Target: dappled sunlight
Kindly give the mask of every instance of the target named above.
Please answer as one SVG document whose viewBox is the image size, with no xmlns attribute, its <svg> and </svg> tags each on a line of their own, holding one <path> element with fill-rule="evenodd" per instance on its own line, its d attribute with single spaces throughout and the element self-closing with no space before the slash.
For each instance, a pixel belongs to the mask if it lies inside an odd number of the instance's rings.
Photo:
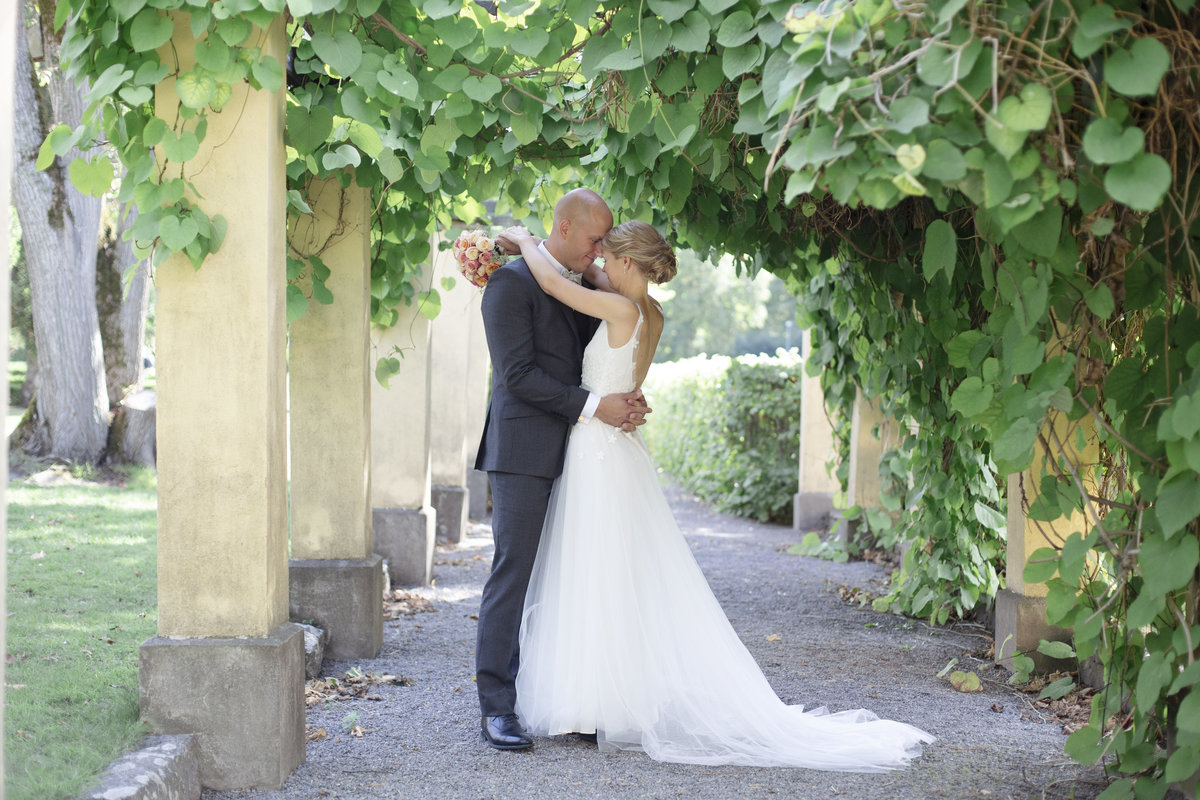
<svg viewBox="0 0 1200 800">
<path fill-rule="evenodd" d="M 413 588 L 406 590 L 411 594 L 431 600 L 441 602 L 448 602 L 452 603 L 479 599 L 482 593 L 482 586 L 466 586 L 444 587 L 436 585 Z"/>
</svg>

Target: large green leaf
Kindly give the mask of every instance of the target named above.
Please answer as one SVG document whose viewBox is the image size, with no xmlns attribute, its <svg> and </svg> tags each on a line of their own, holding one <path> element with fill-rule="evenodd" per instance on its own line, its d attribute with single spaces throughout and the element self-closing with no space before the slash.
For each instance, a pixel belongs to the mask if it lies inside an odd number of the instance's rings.
<svg viewBox="0 0 1200 800">
<path fill-rule="evenodd" d="M 928 122 L 929 114 L 929 104 L 923 98 L 911 95 L 907 95 L 896 100 L 889 109 L 890 127 L 900 133 L 909 133 Z"/>
<path fill-rule="evenodd" d="M 1001 102 L 996 116 L 1004 126 L 1014 131 L 1036 131 L 1044 129 L 1050 118 L 1052 100 L 1049 90 L 1040 84 L 1032 83 L 1025 85 L 1017 96 L 1005 97 Z"/>
<path fill-rule="evenodd" d="M 647 4 L 652 11 L 664 21 L 670 23 L 680 19 L 695 6 L 695 0 L 648 0 Z"/>
<path fill-rule="evenodd" d="M 1184 536 L 1171 539 L 1152 535 L 1143 538 L 1138 557 L 1138 563 L 1147 587 L 1153 586 L 1153 593 L 1167 593 L 1186 586 L 1190 581 L 1200 559 L 1200 546 L 1196 537 Z M 1161 523 L 1164 509 L 1163 500 L 1160 494 L 1156 508 Z M 1200 485 L 1193 481 L 1191 487 L 1194 496 L 1200 498 Z M 1198 509 L 1193 516 L 1200 514 Z"/>
<path fill-rule="evenodd" d="M 926 160 L 921 173 L 928 177 L 945 182 L 951 182 L 961 180 L 966 174 L 966 163 L 960 150 L 947 140 L 938 138 L 928 143 Z"/>
<path fill-rule="evenodd" d="M 212 99 L 216 89 L 216 82 L 211 76 L 199 70 L 191 70 L 180 75 L 176 82 L 176 90 L 180 100 L 184 106 L 193 109 L 199 109 L 209 104 Z"/>
<path fill-rule="evenodd" d="M 972 417 L 980 414 L 988 408 L 994 395 L 994 390 L 991 384 L 984 384 L 981 378 L 977 376 L 969 376 L 960 383 L 951 396 L 950 403 L 952 408 L 967 417 Z"/>
<path fill-rule="evenodd" d="M 128 29 L 130 43 L 136 52 L 145 52 L 155 50 L 170 40 L 173 32 L 173 24 L 171 19 L 156 8 L 143 8 L 133 19 Z"/>
<path fill-rule="evenodd" d="M 286 291 L 286 320 L 289 324 L 296 321 L 305 313 L 308 303 L 308 299 L 297 285 L 288 283 Z"/>
<path fill-rule="evenodd" d="M 358 67 L 362 60 L 363 54 L 362 47 L 356 36 L 347 30 L 340 30 L 335 33 L 319 32 L 312 37 L 311 44 L 316 55 L 338 75 L 344 77 L 351 75 Z"/>
<path fill-rule="evenodd" d="M 725 76 L 731 80 L 735 80 L 754 69 L 762 62 L 766 47 L 760 42 L 752 42 L 736 48 L 731 48 L 725 51 L 722 56 L 722 65 Z"/>
<path fill-rule="evenodd" d="M 111 190 L 114 176 L 114 169 L 112 163 L 106 155 L 100 155 L 90 161 L 83 158 L 77 158 L 72 161 L 68 169 L 68 176 L 71 182 L 81 193 L 95 197 L 101 197 Z"/>
<path fill-rule="evenodd" d="M 723 47 L 738 47 L 750 41 L 756 34 L 756 22 L 748 10 L 738 10 L 724 18 L 717 32 L 717 43 Z"/>
<path fill-rule="evenodd" d="M 707 48 L 710 40 L 711 26 L 706 16 L 698 11 L 689 11 L 680 22 L 672 26 L 672 45 L 682 53 L 701 52 Z M 716 62 L 715 57 L 710 57 L 712 64 Z"/>
<path fill-rule="evenodd" d="M 311 111 L 297 106 L 290 106 L 286 113 L 286 133 L 288 141 L 301 154 L 311 153 L 324 144 L 333 127 L 333 113 L 323 106 L 316 106 Z"/>
<path fill-rule="evenodd" d="M 1142 152 L 1128 161 L 1110 167 L 1104 177 L 1104 187 L 1112 198 L 1138 211 L 1151 211 L 1158 207 L 1170 186 L 1172 181 L 1170 166 L 1160 155 Z"/>
<path fill-rule="evenodd" d="M 957 238 L 953 229 L 946 220 L 935 220 L 928 225 L 925 232 L 925 245 L 922 257 L 922 272 L 927 282 L 931 282 L 934 276 L 939 272 L 944 272 L 948 280 L 953 279 L 957 252 Z"/>
<path fill-rule="evenodd" d="M 1146 37 L 1136 39 L 1128 49 L 1118 49 L 1111 52 L 1105 60 L 1104 75 L 1105 80 L 1115 91 L 1128 96 L 1151 96 L 1157 93 L 1158 86 L 1170 66 L 1171 60 L 1170 55 L 1165 46 L 1155 39 Z"/>
<path fill-rule="evenodd" d="M 190 244 L 197 236 L 199 232 L 199 227 L 195 219 L 190 216 L 180 218 L 171 213 L 162 218 L 159 224 L 159 234 L 165 246 L 177 252 L 182 250 Z"/>
<path fill-rule="evenodd" d="M 1164 535 L 1170 538 L 1200 516 L 1200 478 L 1193 471 L 1177 475 L 1161 487 L 1155 503 L 1155 510 Z M 1185 540 L 1190 540 L 1194 545 L 1197 540 L 1193 537 L 1184 537 Z"/>
<path fill-rule="evenodd" d="M 1098 164 L 1115 164 L 1128 161 L 1143 151 L 1145 136 L 1142 130 L 1136 127 L 1124 127 L 1112 118 L 1102 117 L 1094 120 L 1088 125 L 1083 137 L 1083 149 L 1089 159 Z"/>
</svg>

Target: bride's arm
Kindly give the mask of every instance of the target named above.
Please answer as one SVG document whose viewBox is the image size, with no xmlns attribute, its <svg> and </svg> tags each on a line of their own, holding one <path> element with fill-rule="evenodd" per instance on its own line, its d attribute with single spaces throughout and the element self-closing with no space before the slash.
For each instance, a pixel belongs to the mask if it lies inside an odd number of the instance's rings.
<svg viewBox="0 0 1200 800">
<path fill-rule="evenodd" d="M 526 232 L 509 231 L 504 235 L 519 246 L 523 257 L 532 274 L 546 293 L 574 309 L 590 316 L 605 320 L 611 323 L 636 319 L 637 309 L 632 303 L 616 293 L 589 289 L 575 283 L 562 276 L 558 270 L 538 248 L 538 241 Z"/>
<path fill-rule="evenodd" d="M 615 293 L 616 291 L 612 286 L 606 273 L 597 264 L 593 262 L 583 274 L 585 280 L 594 286 L 597 290 L 605 292 Z"/>
</svg>

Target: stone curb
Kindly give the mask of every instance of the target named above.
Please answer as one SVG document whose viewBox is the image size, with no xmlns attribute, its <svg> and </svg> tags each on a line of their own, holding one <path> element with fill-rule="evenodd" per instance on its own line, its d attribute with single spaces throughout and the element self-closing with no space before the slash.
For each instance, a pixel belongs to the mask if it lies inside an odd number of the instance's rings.
<svg viewBox="0 0 1200 800">
<path fill-rule="evenodd" d="M 199 745 L 194 735 L 155 735 L 146 738 L 139 749 L 127 753 L 109 766 L 97 787 L 81 796 L 80 800 L 199 800 L 201 793 L 199 774 Z"/>
</svg>

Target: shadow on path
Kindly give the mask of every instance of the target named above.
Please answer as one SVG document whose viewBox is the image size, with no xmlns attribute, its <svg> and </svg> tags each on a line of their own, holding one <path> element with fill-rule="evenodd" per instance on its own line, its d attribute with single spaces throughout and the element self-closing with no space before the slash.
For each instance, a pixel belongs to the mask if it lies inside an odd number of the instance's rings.
<svg viewBox="0 0 1200 800">
<path fill-rule="evenodd" d="M 885 572 L 870 562 L 841 564 L 786 555 L 784 549 L 798 538 L 790 529 L 717 514 L 681 492 L 669 491 L 672 507 L 716 595 L 778 694 L 787 702 L 840 710 L 863 707 L 929 731 L 939 739 L 908 770 L 883 774 L 832 773 L 798 769 L 694 766 L 658 763 L 638 753 L 603 754 L 574 736 L 539 739 L 531 752 L 505 753 L 488 749 L 480 739 L 473 656 L 479 595 L 491 558 L 490 527 L 474 524 L 462 544 L 436 553 L 434 585 L 412 591 L 435 609 L 386 622 L 383 648 L 376 659 L 325 662 L 323 675 L 339 677 L 355 667 L 364 673 L 402 675 L 412 680 L 411 686 L 382 686 L 374 693 L 381 699 L 321 703 L 307 710 L 309 732 L 325 729 L 324 737 L 307 744 L 307 758 L 279 791 L 205 791 L 204 800 L 255 798 L 297 800 L 379 798 L 406 800 L 609 798 L 861 798 L 871 800 L 1093 798 L 1104 788 L 1098 769 L 1077 767 L 1062 751 L 1065 738 L 1058 725 L 1031 719 L 1027 697 L 988 680 L 981 694 L 960 694 L 935 675 L 949 660 L 986 647 L 979 631 L 932 628 L 923 622 L 861 609 L 841 601 L 833 590 L 842 585 L 882 590 Z M 355 723 L 362 728 L 361 738 L 347 731 Z"/>
</svg>

